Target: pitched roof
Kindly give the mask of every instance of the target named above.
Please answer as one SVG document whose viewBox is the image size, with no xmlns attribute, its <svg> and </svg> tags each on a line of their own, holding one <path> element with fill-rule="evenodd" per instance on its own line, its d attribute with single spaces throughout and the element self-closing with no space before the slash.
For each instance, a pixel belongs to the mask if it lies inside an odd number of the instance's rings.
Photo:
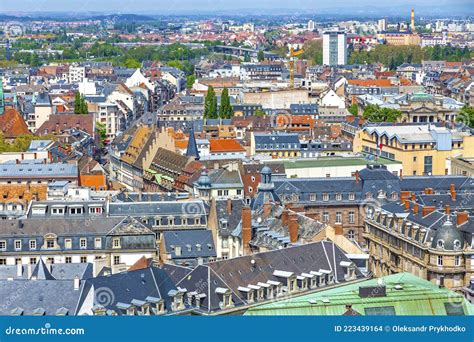
<svg viewBox="0 0 474 342">
<path fill-rule="evenodd" d="M 236 140 L 234 139 L 211 139 L 210 141 L 209 139 L 211 153 L 228 152 L 245 152 L 245 148 Z"/>
<path fill-rule="evenodd" d="M 39 135 L 45 135 L 53 133 L 59 133 L 67 129 L 74 128 L 79 128 L 83 130 L 89 134 L 89 135 L 94 136 L 94 114 L 58 114 L 56 115 L 51 115 L 47 121 L 42 124 L 36 133 Z"/>
<path fill-rule="evenodd" d="M 22 135 L 26 135 L 30 134 L 28 127 L 20 113 L 14 108 L 6 108 L 4 113 L 0 117 L 0 129 L 3 134 L 4 138 L 15 138 Z"/>
</svg>

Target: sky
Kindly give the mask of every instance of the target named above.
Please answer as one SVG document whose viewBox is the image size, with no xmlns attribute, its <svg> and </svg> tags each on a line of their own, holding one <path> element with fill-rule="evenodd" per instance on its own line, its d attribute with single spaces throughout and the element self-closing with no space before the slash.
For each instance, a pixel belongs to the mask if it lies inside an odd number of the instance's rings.
<svg viewBox="0 0 474 342">
<path fill-rule="evenodd" d="M 277 0 L 146 0 L 0 0 L 0 13 L 43 12 L 86 12 L 160 14 L 187 12 L 230 12 L 241 9 L 291 9 L 317 13 L 318 11 L 338 13 L 350 9 L 363 10 L 387 11 L 391 13 L 405 13 L 407 9 L 413 7 L 416 11 L 428 13 L 443 8 L 460 14 L 473 12 L 473 0 L 389 0 Z"/>
</svg>

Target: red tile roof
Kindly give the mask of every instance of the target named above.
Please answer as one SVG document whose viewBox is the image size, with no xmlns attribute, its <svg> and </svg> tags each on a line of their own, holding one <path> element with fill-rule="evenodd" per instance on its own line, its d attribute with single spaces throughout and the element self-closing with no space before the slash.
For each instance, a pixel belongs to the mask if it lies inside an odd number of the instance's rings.
<svg viewBox="0 0 474 342">
<path fill-rule="evenodd" d="M 67 129 L 73 128 L 77 128 L 85 131 L 92 136 L 94 136 L 94 114 L 57 114 L 55 115 L 51 115 L 49 119 L 40 126 L 36 133 L 38 135 L 45 135 L 53 133 L 59 133 Z"/>
<path fill-rule="evenodd" d="M 6 107 L 4 113 L 0 117 L 0 129 L 3 134 L 4 138 L 15 138 L 22 135 L 26 135 L 31 134 L 28 129 L 28 127 L 20 113 L 15 109 L 11 107 Z"/>
<path fill-rule="evenodd" d="M 244 152 L 245 150 L 239 142 L 234 139 L 211 139 L 213 140 L 209 140 L 210 146 L 210 151 L 213 152 Z"/>
</svg>

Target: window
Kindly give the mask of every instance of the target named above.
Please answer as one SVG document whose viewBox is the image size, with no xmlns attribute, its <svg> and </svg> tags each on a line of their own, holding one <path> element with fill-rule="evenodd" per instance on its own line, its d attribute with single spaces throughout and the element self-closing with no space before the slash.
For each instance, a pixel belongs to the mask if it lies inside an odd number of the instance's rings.
<svg viewBox="0 0 474 342">
<path fill-rule="evenodd" d="M 437 256 L 437 264 L 438 266 L 442 266 L 443 264 L 443 256 Z"/>
<path fill-rule="evenodd" d="M 336 201 L 341 201 L 342 199 L 342 194 L 341 193 L 337 193 L 336 196 Z"/>
<path fill-rule="evenodd" d="M 329 212 L 323 212 L 323 222 L 327 223 L 328 221 L 329 223 Z"/>
<path fill-rule="evenodd" d="M 353 211 L 349 212 L 348 216 L 349 222 L 350 223 L 352 224 L 355 223 L 355 212 L 351 212 Z"/>
<path fill-rule="evenodd" d="M 350 193 L 349 196 L 349 200 L 353 201 L 354 199 L 355 201 L 355 193 Z"/>
<path fill-rule="evenodd" d="M 329 201 L 329 194 L 327 193 L 323 193 L 323 201 Z"/>
<path fill-rule="evenodd" d="M 34 265 L 35 263 L 36 265 L 36 258 L 32 257 L 34 258 L 30 258 L 30 264 Z"/>
<path fill-rule="evenodd" d="M 355 240 L 355 231 L 353 230 L 349 230 L 347 235 L 348 239 L 353 240 Z"/>
<path fill-rule="evenodd" d="M 80 257 L 80 262 L 83 263 L 87 263 L 87 257 L 83 256 Z"/>
<path fill-rule="evenodd" d="M 30 250 L 35 250 L 36 248 L 36 240 L 30 240 L 29 243 Z"/>
<path fill-rule="evenodd" d="M 120 248 L 121 244 L 120 243 L 120 238 L 114 238 L 113 241 L 113 248 Z"/>
<path fill-rule="evenodd" d="M 49 248 L 54 248 L 55 246 L 55 241 L 52 239 L 48 239 L 46 242 L 46 247 Z"/>
<path fill-rule="evenodd" d="M 314 201 L 312 202 L 316 201 L 316 194 L 310 194 L 310 201 Z"/>
<path fill-rule="evenodd" d="M 424 159 L 424 174 L 426 175 L 430 175 L 432 174 L 433 160 L 432 156 L 425 156 Z"/>
<path fill-rule="evenodd" d="M 6 241 L 2 240 L 1 242 L 0 240 L 0 250 L 6 250 Z"/>
<path fill-rule="evenodd" d="M 65 259 L 65 263 L 72 263 L 72 257 L 66 257 Z"/>
<path fill-rule="evenodd" d="M 389 316 L 393 316 L 396 314 L 393 306 L 386 306 L 382 307 L 377 307 L 365 308 L 364 310 L 366 315 L 372 315 Z"/>
<path fill-rule="evenodd" d="M 6 258 L 0 258 L 0 265 L 6 265 Z"/>
<path fill-rule="evenodd" d="M 87 248 L 87 240 L 85 238 L 81 238 L 80 241 L 80 248 Z"/>
<path fill-rule="evenodd" d="M 460 266 L 461 264 L 461 260 L 460 256 L 455 256 L 455 266 Z"/>
<path fill-rule="evenodd" d="M 336 212 L 336 223 L 342 223 L 342 212 Z"/>
<path fill-rule="evenodd" d="M 113 261 L 114 265 L 116 265 L 120 264 L 120 256 L 117 256 L 117 255 L 113 257 Z"/>
<path fill-rule="evenodd" d="M 96 249 L 100 249 L 101 247 L 101 238 L 95 238 L 95 247 Z"/>
<path fill-rule="evenodd" d="M 65 239 L 65 249 L 71 249 L 72 247 L 72 240 L 70 239 Z"/>
</svg>

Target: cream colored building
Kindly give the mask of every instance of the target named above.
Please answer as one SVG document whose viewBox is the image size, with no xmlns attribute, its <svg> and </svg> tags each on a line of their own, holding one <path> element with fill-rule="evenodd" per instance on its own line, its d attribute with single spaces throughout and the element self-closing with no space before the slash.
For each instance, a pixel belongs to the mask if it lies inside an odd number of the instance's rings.
<svg viewBox="0 0 474 342">
<path fill-rule="evenodd" d="M 368 126 L 356 133 L 353 144 L 354 152 L 359 152 L 371 155 L 378 155 L 388 159 L 399 161 L 403 164 L 403 173 L 406 175 L 445 175 L 450 174 L 450 158 L 459 156 L 474 157 L 474 138 L 469 131 L 465 131 L 451 130 L 444 127 L 440 127 L 430 124 L 422 124 L 418 125 L 398 125 Z M 382 145 L 381 151 L 377 148 L 377 143 Z"/>
</svg>

